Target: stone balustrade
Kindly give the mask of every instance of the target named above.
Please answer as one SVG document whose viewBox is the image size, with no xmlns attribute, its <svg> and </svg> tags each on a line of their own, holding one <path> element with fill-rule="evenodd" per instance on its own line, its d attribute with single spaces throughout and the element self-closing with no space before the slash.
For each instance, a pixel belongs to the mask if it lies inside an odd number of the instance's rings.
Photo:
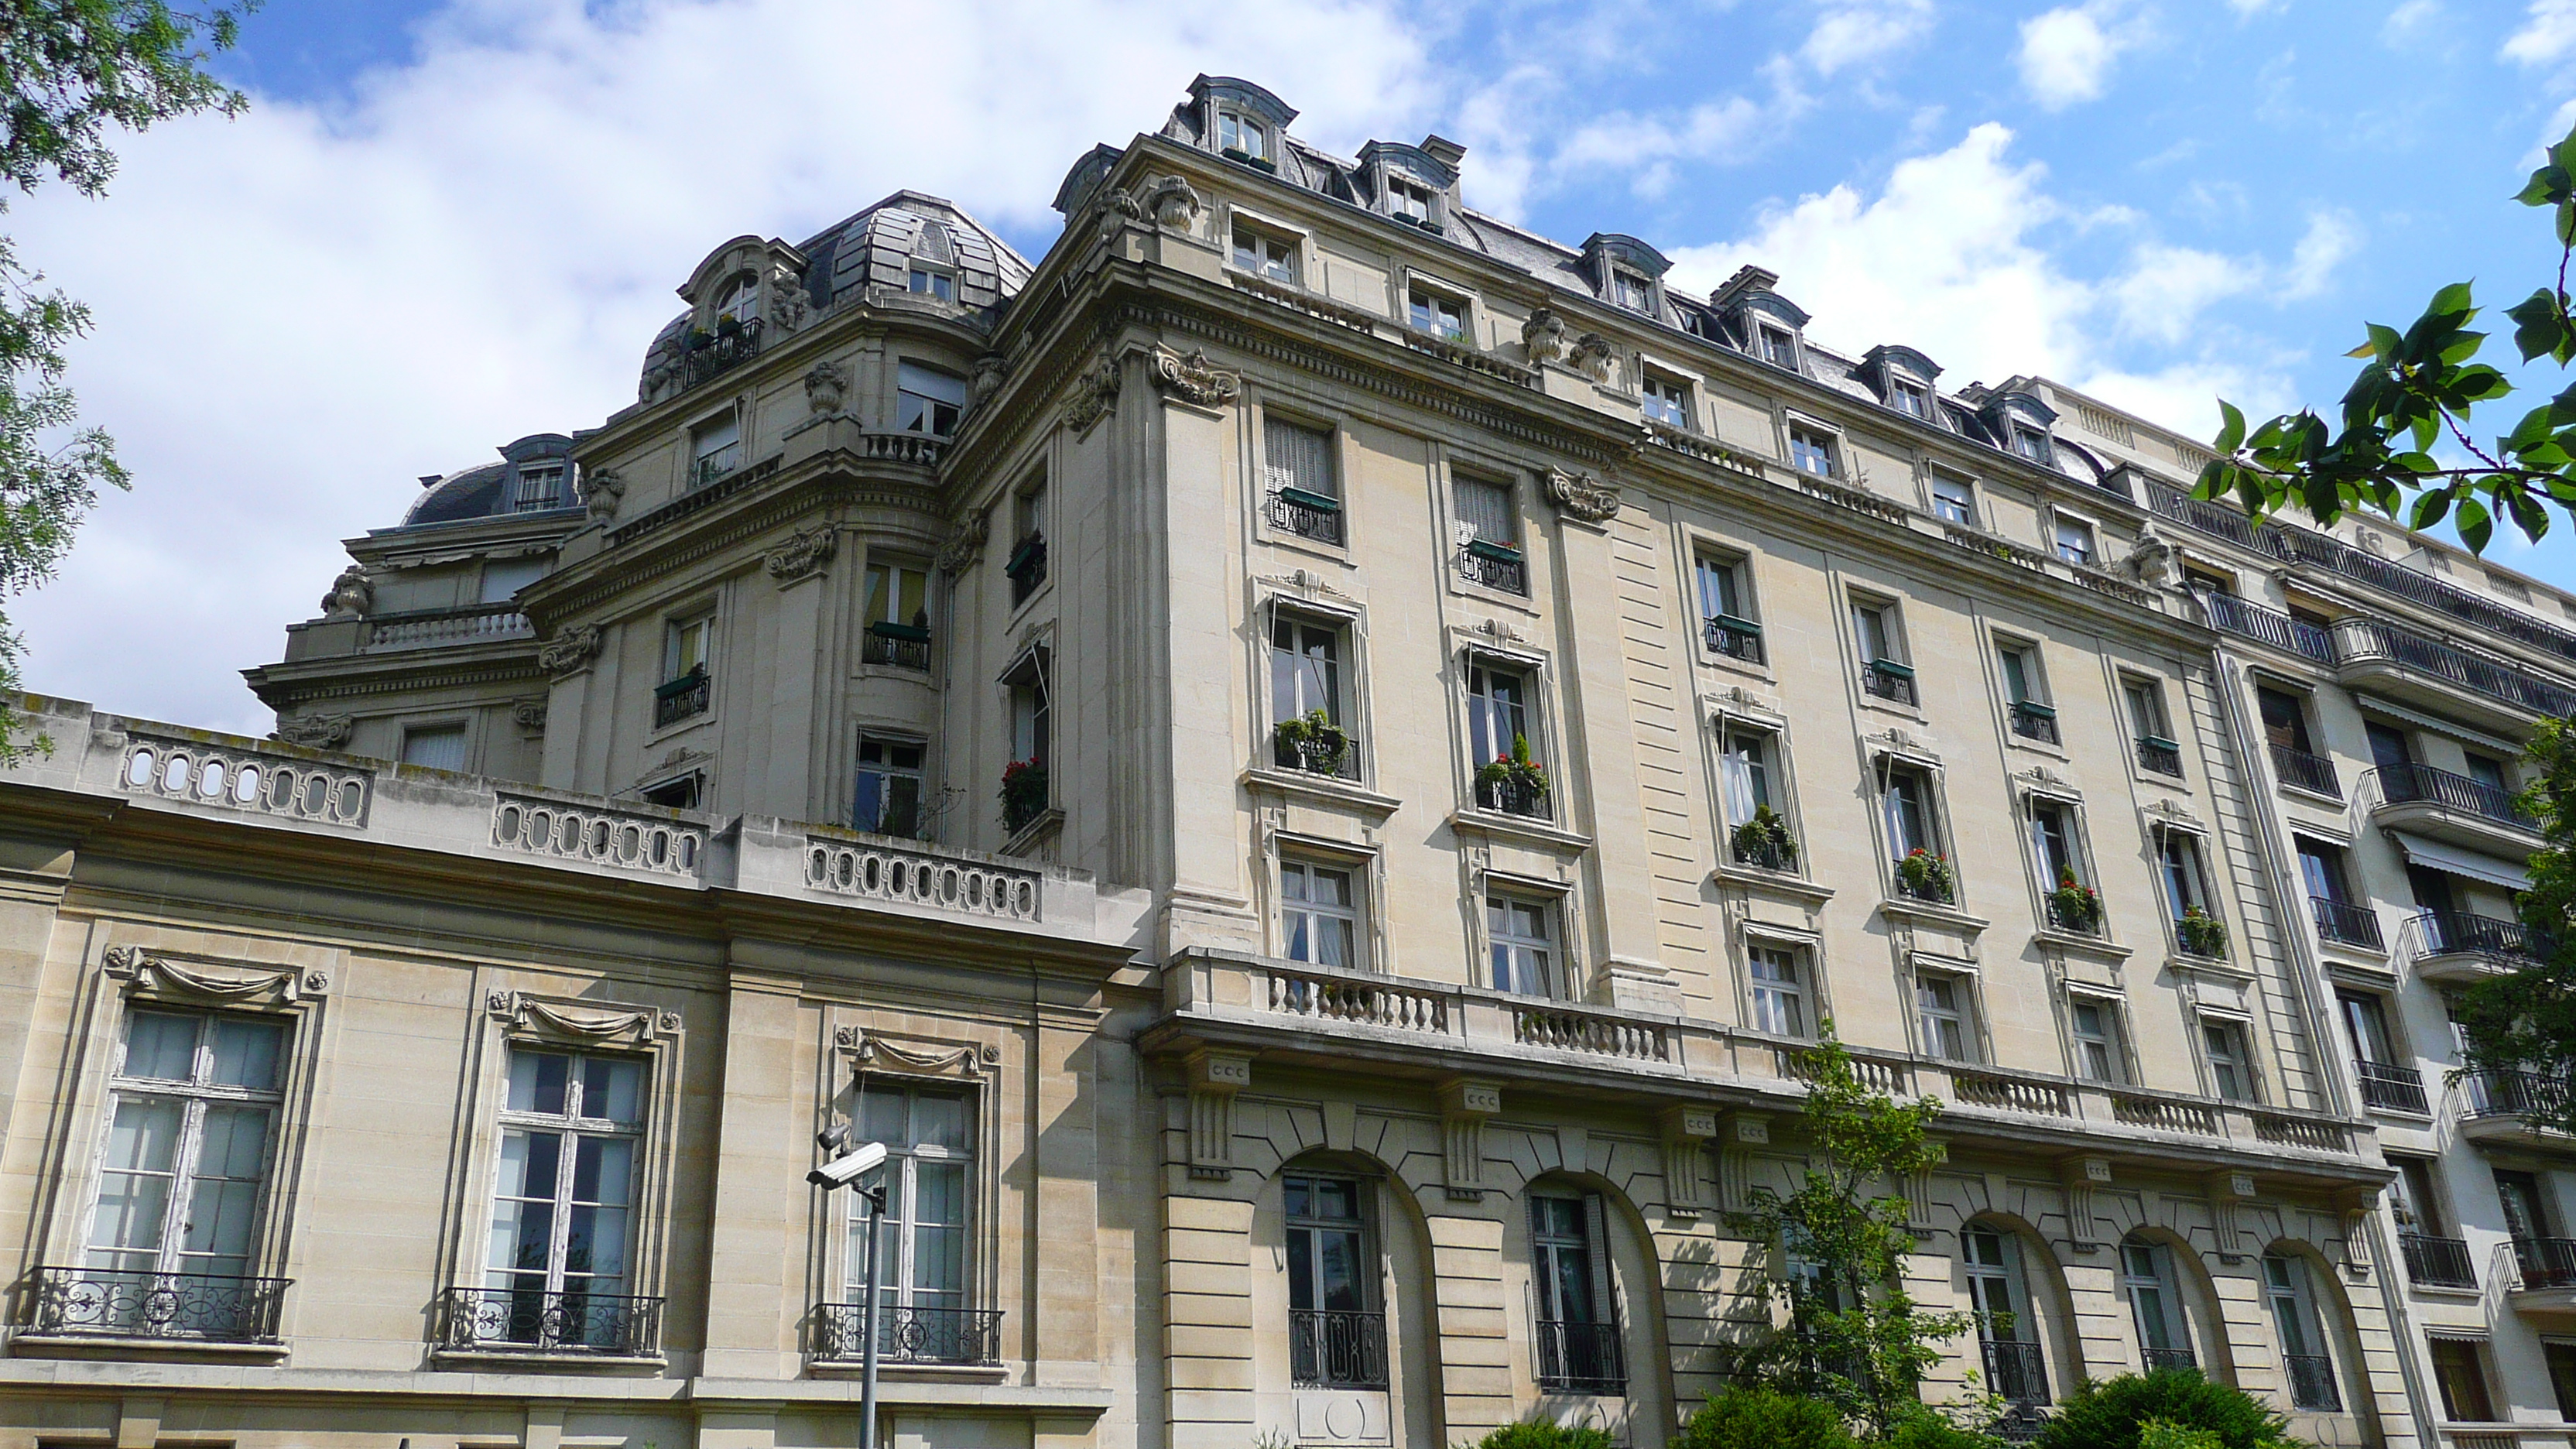
<svg viewBox="0 0 2576 1449">
<path fill-rule="evenodd" d="M 362 651 L 397 650 L 533 637 L 530 621 L 513 603 L 487 605 L 373 617 L 367 621 Z"/>
<path fill-rule="evenodd" d="M 264 749 L 252 742 L 217 743 L 209 740 L 134 731 L 125 738 L 118 784 L 128 793 L 232 811 L 352 829 L 366 827 L 375 773 L 362 765 L 324 763 L 299 752 Z"/>
<path fill-rule="evenodd" d="M 491 843 L 502 848 L 694 882 L 698 880 L 708 838 L 707 828 L 669 813 L 578 805 L 503 791 L 496 792 Z"/>
<path fill-rule="evenodd" d="M 804 878 L 807 888 L 843 895 L 1013 921 L 1034 922 L 1041 918 L 1041 877 L 1034 871 L 967 861 L 888 843 L 856 842 L 808 834 Z"/>
</svg>

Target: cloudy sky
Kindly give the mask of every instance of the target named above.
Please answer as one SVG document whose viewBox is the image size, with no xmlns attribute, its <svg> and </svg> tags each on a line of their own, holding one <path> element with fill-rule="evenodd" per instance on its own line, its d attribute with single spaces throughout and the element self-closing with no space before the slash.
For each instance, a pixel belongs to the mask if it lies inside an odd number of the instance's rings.
<svg viewBox="0 0 2576 1449">
<path fill-rule="evenodd" d="M 424 475 L 475 463 L 520 434 L 587 426 L 631 399 L 642 350 L 705 251 L 745 230 L 797 240 L 903 185 L 951 196 L 1037 257 L 1058 233 L 1046 202 L 1081 150 L 1156 127 L 1198 71 L 1248 76 L 1304 112 L 1296 130 L 1333 150 L 1436 131 L 1466 143 L 1468 202 L 1566 240 L 1609 229 L 1656 241 L 1694 289 L 1758 259 L 1835 346 L 1911 343 L 1945 364 L 1948 383 L 2040 371 L 2204 434 L 2220 393 L 2254 409 L 2335 400 L 2363 317 L 2404 323 L 2439 284 L 2473 276 L 2496 302 L 2526 295 L 2556 258 L 2538 214 L 2508 204 L 2541 144 L 2576 123 L 2576 0 L 1536 0 L 1482 6 L 1351 0 L 1201 6 L 1106 0 L 954 0 L 938 5 L 782 0 L 269 0 L 219 67 L 253 95 L 244 117 L 177 122 L 130 141 L 106 201 L 39 192 L 5 218 L 24 255 L 96 310 L 97 332 L 73 356 L 86 416 L 116 433 L 138 486 L 99 509 L 59 581 L 17 604 L 29 686 L 127 712 L 264 734 L 271 724 L 236 672 L 279 655 L 285 623 L 310 616 L 341 561 L 337 540 L 396 521 Z M 2500 543 L 2499 556 L 2576 586 L 2575 527 L 2534 550 Z"/>
</svg>

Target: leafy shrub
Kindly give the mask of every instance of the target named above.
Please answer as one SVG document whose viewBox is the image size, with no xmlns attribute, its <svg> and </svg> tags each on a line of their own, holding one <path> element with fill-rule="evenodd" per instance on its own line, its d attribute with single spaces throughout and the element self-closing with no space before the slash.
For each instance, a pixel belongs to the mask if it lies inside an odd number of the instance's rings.
<svg viewBox="0 0 2576 1449">
<path fill-rule="evenodd" d="M 1963 1428 L 1938 1413 L 1926 1408 L 1899 1418 L 1883 1442 L 1887 1449 L 2001 1449 L 2001 1442 L 1988 1435 Z"/>
<path fill-rule="evenodd" d="M 2222 1441 L 2214 1431 L 2184 1428 L 2163 1420 L 2152 1420 L 2141 1426 L 2140 1449 L 2221 1449 Z"/>
<path fill-rule="evenodd" d="M 2239 1389 L 2205 1379 L 2196 1369 L 2167 1369 L 2144 1375 L 2126 1374 L 2101 1382 L 2087 1381 L 2060 1407 L 2036 1441 L 2036 1449 L 2146 1449 L 2151 1442 L 2158 1449 L 2202 1449 L 2189 1437 L 2173 1440 L 2170 1430 L 2202 1431 L 2210 1449 L 2302 1449 L 2301 1442 L 2286 1435 L 2286 1419 Z M 2162 1441 L 2143 1439 L 2149 1421 L 2160 1421 Z"/>
<path fill-rule="evenodd" d="M 1599 1429 L 1581 1426 L 1566 1426 L 1541 1421 L 1514 1423 L 1495 1429 L 1478 1442 L 1476 1449 L 1614 1449 L 1614 1442 L 1609 1434 Z"/>
<path fill-rule="evenodd" d="M 1859 1449 L 1838 1412 L 1829 1402 L 1784 1394 L 1768 1388 L 1739 1386 L 1715 1396 L 1683 1426 L 1674 1449 Z M 1921 1449 L 1948 1449 L 1943 1445 L 1927 1444 Z"/>
</svg>

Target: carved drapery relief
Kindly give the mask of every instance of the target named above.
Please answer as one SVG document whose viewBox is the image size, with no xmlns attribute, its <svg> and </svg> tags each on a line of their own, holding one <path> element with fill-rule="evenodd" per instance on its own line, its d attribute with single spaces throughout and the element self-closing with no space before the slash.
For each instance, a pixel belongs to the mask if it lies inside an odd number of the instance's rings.
<svg viewBox="0 0 2576 1449">
<path fill-rule="evenodd" d="M 1065 423 L 1077 433 L 1088 430 L 1113 408 L 1121 385 L 1121 369 L 1116 358 L 1104 352 L 1075 380 L 1073 396 L 1065 406 Z"/>
<path fill-rule="evenodd" d="M 1241 393 L 1241 382 L 1238 373 L 1214 366 L 1202 348 L 1185 357 L 1158 346 L 1151 355 L 1152 377 L 1158 389 L 1181 400 L 1202 406 L 1218 406 L 1233 400 Z"/>
<path fill-rule="evenodd" d="M 538 658 L 539 667 L 550 675 L 560 677 L 587 669 L 600 653 L 604 642 L 602 631 L 596 625 L 581 625 L 567 630 L 541 646 Z"/>
<path fill-rule="evenodd" d="M 989 537 L 989 512 L 979 510 L 964 519 L 956 532 L 939 551 L 935 561 L 938 568 L 946 574 L 955 575 L 972 566 Z"/>
<path fill-rule="evenodd" d="M 784 585 L 820 574 L 837 551 L 837 530 L 827 523 L 795 531 L 786 542 L 768 552 L 764 557 L 764 566 L 775 582 Z"/>
<path fill-rule="evenodd" d="M 1447 1197 L 1457 1201 L 1480 1201 L 1483 1195 L 1483 1133 L 1486 1122 L 1501 1111 L 1501 1090 L 1498 1084 L 1457 1079 L 1444 1085 L 1440 1093 L 1444 1162 L 1444 1184 Z"/>
<path fill-rule="evenodd" d="M 285 965 L 218 965 L 179 962 L 134 946 L 116 946 L 102 954 L 102 968 L 108 976 L 131 982 L 136 989 L 214 1004 L 249 1005 L 284 1005 L 329 991 L 328 972 Z"/>
<path fill-rule="evenodd" d="M 1566 354 L 1566 326 L 1562 318 L 1549 309 L 1542 307 L 1533 311 L 1523 325 L 1522 336 L 1528 360 L 1534 366 L 1563 359 Z"/>
<path fill-rule="evenodd" d="M 1159 179 L 1145 191 L 1142 200 L 1159 227 L 1187 232 L 1192 228 L 1202 208 L 1202 203 L 1194 188 L 1186 179 L 1178 176 L 1168 176 Z"/>
<path fill-rule="evenodd" d="M 1710 1206 L 1702 1168 L 1708 1143 L 1717 1136 L 1718 1120 L 1715 1109 L 1685 1105 L 1668 1108 L 1660 1117 L 1668 1208 L 1677 1215 L 1696 1215 Z"/>
<path fill-rule="evenodd" d="M 374 590 L 362 567 L 352 564 L 339 574 L 320 603 L 327 619 L 352 619 L 362 617 L 372 608 Z"/>
<path fill-rule="evenodd" d="M 1199 1051 L 1188 1059 L 1189 1175 L 1195 1179 L 1222 1181 L 1231 1179 L 1231 1111 L 1236 1094 L 1251 1083 L 1251 1058 L 1244 1055 Z"/>
<path fill-rule="evenodd" d="M 1587 523 L 1602 524 L 1616 517 L 1623 505 L 1619 490 L 1590 473 L 1570 473 L 1561 469 L 1550 468 L 1546 485 L 1549 498 L 1564 513 Z"/>
<path fill-rule="evenodd" d="M 625 1043 L 638 1045 L 680 1033 L 682 1016 L 676 1011 L 640 1006 L 570 1002 L 539 997 L 520 991 L 498 989 L 488 992 L 485 1005 L 488 1013 L 515 1030 L 532 1035 L 590 1043 Z"/>
<path fill-rule="evenodd" d="M 835 1030 L 835 1044 L 851 1055 L 856 1070 L 862 1074 L 881 1064 L 890 1064 L 893 1069 L 921 1073 L 952 1073 L 972 1078 L 998 1069 L 1001 1056 L 998 1047 L 968 1043 L 911 1044 L 880 1035 L 873 1035 L 860 1026 L 844 1025 Z"/>
<path fill-rule="evenodd" d="M 2060 1179 L 2064 1194 L 2070 1246 L 2080 1253 L 2094 1253 L 2102 1245 L 2097 1237 L 2093 1195 L 2095 1187 L 2110 1183 L 2112 1175 L 2110 1159 L 2103 1157 L 2078 1157 L 2060 1163 Z"/>
<path fill-rule="evenodd" d="M 842 411 L 850 381 L 848 370 L 842 364 L 829 360 L 816 363 L 802 378 L 810 413 L 818 417 Z"/>
<path fill-rule="evenodd" d="M 622 502 L 626 485 L 621 475 L 613 469 L 585 470 L 583 475 L 582 492 L 588 515 L 592 520 L 603 521 L 614 518 Z"/>
<path fill-rule="evenodd" d="M 281 719 L 275 733 L 277 737 L 289 743 L 316 749 L 337 750 L 347 743 L 354 729 L 354 717 L 346 713 L 324 713 Z"/>
</svg>

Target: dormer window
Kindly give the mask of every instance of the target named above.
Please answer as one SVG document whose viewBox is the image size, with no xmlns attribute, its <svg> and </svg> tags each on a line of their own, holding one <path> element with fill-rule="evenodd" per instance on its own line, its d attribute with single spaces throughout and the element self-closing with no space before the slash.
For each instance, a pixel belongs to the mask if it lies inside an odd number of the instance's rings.
<svg viewBox="0 0 2576 1449">
<path fill-rule="evenodd" d="M 1890 402 L 1895 409 L 1908 415 L 1929 422 L 1932 416 L 1929 388 L 1907 379 L 1893 380 L 1890 391 Z"/>
<path fill-rule="evenodd" d="M 1757 356 L 1762 360 L 1784 368 L 1795 370 L 1797 366 L 1795 335 L 1785 329 L 1757 323 L 1755 327 L 1755 341 Z"/>
<path fill-rule="evenodd" d="M 1218 114 L 1218 138 L 1220 151 L 1239 159 L 1260 162 L 1271 160 L 1266 131 L 1259 122 L 1236 111 L 1220 110 Z"/>
<path fill-rule="evenodd" d="M 1300 282 L 1296 244 L 1238 221 L 1232 229 L 1232 261 L 1236 267 L 1291 286 Z"/>
<path fill-rule="evenodd" d="M 946 270 L 914 264 L 909 271 L 909 290 L 912 294 L 927 296 L 943 303 L 953 303 L 955 299 L 955 276 Z"/>
<path fill-rule="evenodd" d="M 518 466 L 518 488 L 514 504 L 515 511 L 533 511 L 562 507 L 566 467 L 561 461 L 542 463 L 526 463 Z"/>
<path fill-rule="evenodd" d="M 2011 427 L 2011 451 L 2036 463 L 2047 466 L 2052 460 L 2049 434 L 2037 428 L 2017 423 Z"/>
<path fill-rule="evenodd" d="M 1622 270 L 1613 270 L 1612 275 L 1612 301 L 1620 307 L 1643 313 L 1652 313 L 1654 304 L 1653 284 L 1644 277 Z"/>
<path fill-rule="evenodd" d="M 751 273 L 743 273 L 730 283 L 713 315 L 719 331 L 723 330 L 722 324 L 729 321 L 738 327 L 756 319 L 758 315 L 759 290 L 756 278 Z"/>
</svg>

